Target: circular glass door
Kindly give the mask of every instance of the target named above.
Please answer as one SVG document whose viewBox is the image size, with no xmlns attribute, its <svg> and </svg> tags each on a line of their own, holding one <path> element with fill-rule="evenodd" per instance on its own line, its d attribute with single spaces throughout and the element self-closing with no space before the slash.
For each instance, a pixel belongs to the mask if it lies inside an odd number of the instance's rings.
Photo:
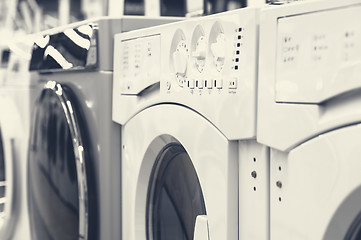
<svg viewBox="0 0 361 240">
<path fill-rule="evenodd" d="M 361 239 L 361 211 L 354 220 L 349 229 L 344 239 L 347 240 L 356 240 Z"/>
<path fill-rule="evenodd" d="M 357 240 L 361 239 L 361 207 L 360 203 L 361 199 L 361 185 L 360 185 L 347 195 L 345 197 L 341 203 L 337 208 L 329 222 L 325 233 L 323 237 L 324 240 L 333 239 L 353 240 Z"/>
<path fill-rule="evenodd" d="M 193 238 L 196 219 L 198 215 L 206 215 L 205 205 L 202 191 L 196 171 L 189 156 L 184 148 L 178 143 L 172 143 L 165 146 L 158 155 L 151 174 L 147 200 L 147 239 L 154 240 L 192 240 Z"/>
<path fill-rule="evenodd" d="M 75 102 L 75 99 L 71 93 L 70 89 L 55 82 L 48 82 L 42 92 L 36 106 L 32 127 L 32 132 L 30 140 L 28 166 L 28 187 L 29 207 L 31 230 L 33 239 L 60 239 L 64 240 L 77 239 L 88 239 L 88 215 L 89 203 L 88 199 L 87 168 L 89 164 L 89 160 L 86 153 L 82 136 L 82 129 L 83 123 Z"/>
</svg>

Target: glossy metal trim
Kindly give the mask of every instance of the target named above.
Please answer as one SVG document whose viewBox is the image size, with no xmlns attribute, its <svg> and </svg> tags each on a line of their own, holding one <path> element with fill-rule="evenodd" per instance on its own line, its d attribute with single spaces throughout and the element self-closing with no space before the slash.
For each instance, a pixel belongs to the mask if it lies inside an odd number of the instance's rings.
<svg viewBox="0 0 361 240">
<path fill-rule="evenodd" d="M 89 214 L 88 207 L 88 190 L 87 186 L 86 165 L 84 149 L 78 121 L 74 111 L 72 103 L 63 88 L 61 84 L 54 81 L 49 81 L 45 84 L 44 88 L 53 91 L 57 95 L 59 100 L 61 104 L 65 115 L 72 139 L 72 143 L 74 151 L 76 162 L 77 176 L 79 197 L 78 195 L 79 209 L 79 240 L 88 240 L 88 218 Z"/>
</svg>

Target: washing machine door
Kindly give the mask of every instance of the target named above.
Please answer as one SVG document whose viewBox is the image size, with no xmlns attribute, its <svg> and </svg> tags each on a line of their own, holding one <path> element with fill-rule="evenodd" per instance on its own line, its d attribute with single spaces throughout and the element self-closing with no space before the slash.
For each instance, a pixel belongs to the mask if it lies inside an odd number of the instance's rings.
<svg viewBox="0 0 361 240">
<path fill-rule="evenodd" d="M 29 209 L 32 237 L 34 239 L 57 239 L 61 240 L 80 239 L 88 239 L 88 211 L 89 207 L 88 200 L 87 167 L 89 160 L 84 144 L 83 133 L 84 124 L 81 120 L 76 101 L 69 88 L 53 81 L 49 81 L 45 86 L 36 105 L 32 126 L 32 131 L 30 139 L 28 162 L 28 187 Z"/>
<path fill-rule="evenodd" d="M 176 142 L 170 142 L 161 149 L 152 149 L 152 144 L 150 151 L 154 152 L 159 151 L 156 161 L 153 168 L 148 189 L 147 210 L 147 230 L 148 239 L 166 240 L 171 239 L 175 240 L 192 239 L 195 231 L 195 225 L 197 216 L 202 215 L 206 215 L 205 205 L 202 191 L 198 177 L 189 155 L 181 144 Z"/>
<path fill-rule="evenodd" d="M 132 240 L 198 240 L 221 239 L 234 240 L 238 239 L 238 170 L 237 143 L 228 140 L 209 122 L 199 114 L 183 106 L 168 104 L 160 104 L 143 110 L 125 124 L 122 131 L 122 212 L 123 218 L 122 223 L 123 239 Z"/>
<path fill-rule="evenodd" d="M 282 160 L 282 152 L 272 152 L 271 164 L 272 166 L 271 177 L 271 239 L 322 239 L 326 240 L 335 239 L 352 240 L 361 239 L 361 125 L 359 124 L 334 130 L 320 135 L 306 142 L 290 151 L 286 161 Z M 276 185 L 277 181 L 282 182 L 282 185 Z"/>
<path fill-rule="evenodd" d="M 328 226 L 324 239 L 333 239 L 341 232 L 345 233 L 344 234 L 343 240 L 356 240 L 361 239 L 361 195 L 361 185 L 359 187 L 353 190 L 343 201 L 339 206 Z"/>
</svg>

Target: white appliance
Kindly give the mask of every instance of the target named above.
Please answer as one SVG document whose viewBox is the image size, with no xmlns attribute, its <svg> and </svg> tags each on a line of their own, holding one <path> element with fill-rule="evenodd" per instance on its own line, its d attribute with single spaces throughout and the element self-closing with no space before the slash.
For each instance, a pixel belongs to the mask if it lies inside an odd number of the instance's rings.
<svg viewBox="0 0 361 240">
<path fill-rule="evenodd" d="M 266 239 L 268 235 L 268 179 L 267 148 L 255 143 L 256 129 L 256 90 L 258 9 L 247 8 L 210 16 L 115 35 L 113 97 L 113 120 L 122 125 L 122 202 L 123 216 L 122 220 L 123 238 L 128 240 L 173 239 L 219 239 L 236 240 L 239 234 L 244 239 Z"/>
<path fill-rule="evenodd" d="M 181 18 L 149 18 L 128 16 L 121 18 L 104 17 L 76 23 L 51 30 L 35 41 L 30 66 L 33 76 L 42 87 L 42 91 L 38 94 L 32 118 L 28 160 L 28 200 L 31 234 L 33 239 L 121 239 L 120 176 L 120 126 L 111 121 L 111 115 L 113 64 L 113 34 L 178 20 Z"/>
<path fill-rule="evenodd" d="M 260 43 L 257 141 L 271 147 L 270 164 L 270 226 L 271 240 L 286 239 L 360 239 L 361 233 L 361 176 L 360 172 L 361 166 L 361 94 L 361 1 L 357 0 L 333 1 L 335 0 L 306 2 L 274 7 L 269 7 L 261 12 L 260 33 Z"/>
<path fill-rule="evenodd" d="M 17 125 L 21 126 L 18 112 L 9 110 L 8 108 L 16 109 L 13 102 L 2 91 L 0 94 L 0 111 L 2 112 L 2 116 L 0 119 L 0 169 L 0 195 L 0 235 L 2 239 L 10 239 L 14 231 L 16 217 L 13 210 L 13 206 L 17 204 L 15 203 L 14 184 L 15 186 L 14 162 L 16 161 L 14 153 L 16 148 L 19 149 L 19 145 L 18 140 L 21 139 L 19 129 Z"/>
<path fill-rule="evenodd" d="M 29 139 L 30 107 L 32 103 L 32 97 L 36 92 L 31 81 L 28 70 L 32 45 L 31 36 L 25 36 L 26 40 L 13 38 L 9 46 L 8 66 L 4 70 L 3 78 L 1 82 L 0 90 L 1 98 L 1 111 L 0 124 L 2 136 L 2 157 L 3 157 L 1 169 L 2 173 L 1 192 L 2 193 L 0 204 L 2 213 L 1 216 L 0 239 L 30 239 L 28 216 L 26 200 L 26 164 L 28 140 Z"/>
</svg>

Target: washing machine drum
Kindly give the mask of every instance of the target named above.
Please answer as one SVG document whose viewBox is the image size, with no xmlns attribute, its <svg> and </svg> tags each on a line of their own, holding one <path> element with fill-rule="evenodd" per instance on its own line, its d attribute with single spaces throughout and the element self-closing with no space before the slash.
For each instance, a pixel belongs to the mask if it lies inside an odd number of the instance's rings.
<svg viewBox="0 0 361 240">
<path fill-rule="evenodd" d="M 89 199 L 88 182 L 87 175 L 89 171 L 90 160 L 86 150 L 86 144 L 83 140 L 83 124 L 70 90 L 54 82 L 48 82 L 41 95 L 36 106 L 32 127 L 32 132 L 30 140 L 28 166 L 28 189 L 31 230 L 33 239 L 59 239 L 63 240 L 78 239 L 89 239 L 92 234 L 88 233 L 89 227 L 89 219 L 93 213 L 89 211 L 92 203 Z"/>
</svg>

